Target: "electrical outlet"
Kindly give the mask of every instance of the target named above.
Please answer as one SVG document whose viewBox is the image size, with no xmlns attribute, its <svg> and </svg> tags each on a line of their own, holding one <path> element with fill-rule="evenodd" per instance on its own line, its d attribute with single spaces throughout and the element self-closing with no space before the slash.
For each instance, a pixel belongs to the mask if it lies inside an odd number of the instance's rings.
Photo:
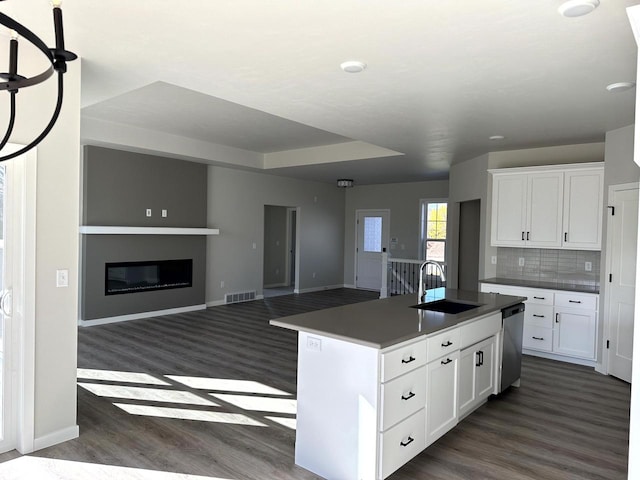
<svg viewBox="0 0 640 480">
<path fill-rule="evenodd" d="M 316 276 L 316 272 L 313 272 L 312 274 L 312 278 L 314 278 L 315 280 Z"/>
<path fill-rule="evenodd" d="M 308 337 L 307 340 L 307 348 L 308 350 L 321 351 L 322 342 L 320 338 L 312 337 Z"/>
<path fill-rule="evenodd" d="M 254 241 L 252 244 L 252 249 L 254 249 L 254 251 L 257 247 L 257 245 Z"/>
<path fill-rule="evenodd" d="M 151 217 L 152 215 L 152 209 L 146 209 L 146 217 Z"/>
<path fill-rule="evenodd" d="M 589 272 L 592 271 L 592 262 L 585 262 L 585 271 Z"/>
<path fill-rule="evenodd" d="M 225 282 L 224 280 L 220 282 L 220 288 L 224 288 L 225 286 Z"/>
<path fill-rule="evenodd" d="M 61 287 L 68 287 L 68 273 L 69 273 L 67 269 L 63 269 L 61 270 L 57 270 L 56 273 L 56 287 L 60 288 Z"/>
<path fill-rule="evenodd" d="M 167 209 L 162 209 L 161 214 L 161 215 L 163 218 L 167 218 L 168 214 L 168 213 Z"/>
<path fill-rule="evenodd" d="M 497 256 L 491 256 L 491 263 L 492 265 L 496 265 L 497 263 Z"/>
<path fill-rule="evenodd" d="M 525 265 L 525 261 L 524 257 L 519 257 L 518 260 L 518 264 L 521 268 L 522 267 Z"/>
</svg>

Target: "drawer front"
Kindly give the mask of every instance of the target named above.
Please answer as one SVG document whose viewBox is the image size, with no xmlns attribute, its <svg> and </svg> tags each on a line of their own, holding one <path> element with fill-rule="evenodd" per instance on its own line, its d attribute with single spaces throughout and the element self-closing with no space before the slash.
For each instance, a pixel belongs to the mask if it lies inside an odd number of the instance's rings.
<svg viewBox="0 0 640 480">
<path fill-rule="evenodd" d="M 449 353 L 460 349 L 460 328 L 455 328 L 427 338 L 427 362 L 430 362 Z"/>
<path fill-rule="evenodd" d="M 526 348 L 545 351 L 551 351 L 553 343 L 553 329 L 525 324 L 523 331 L 523 348 Z"/>
<path fill-rule="evenodd" d="M 501 313 L 497 313 L 490 316 L 464 325 L 460 327 L 460 349 L 465 348 L 478 342 L 494 335 L 499 332 L 502 326 L 502 322 Z"/>
<path fill-rule="evenodd" d="M 426 446 L 425 439 L 426 432 L 425 425 L 425 408 L 385 432 L 380 434 L 380 446 L 381 450 L 380 459 L 380 478 L 385 478 L 407 462 L 423 450 Z"/>
<path fill-rule="evenodd" d="M 424 407 L 426 403 L 426 365 L 406 374 L 396 378 L 381 386 L 381 417 L 380 421 L 381 429 L 385 430 Z"/>
<path fill-rule="evenodd" d="M 514 286 L 510 286 L 497 284 L 492 284 L 482 283 L 481 286 L 480 291 L 484 293 L 494 293 L 507 295 L 520 296 L 526 296 L 522 291 L 522 289 Z"/>
<path fill-rule="evenodd" d="M 526 325 L 548 328 L 553 328 L 553 306 L 531 304 L 526 303 L 524 321 Z"/>
<path fill-rule="evenodd" d="M 535 289 L 531 289 L 526 292 L 525 296 L 527 297 L 526 305 L 545 305 L 552 306 L 554 303 L 554 297 L 555 295 L 553 291 Z"/>
<path fill-rule="evenodd" d="M 385 382 L 426 364 L 426 340 L 424 339 L 404 345 L 392 351 L 386 352 L 381 355 L 381 381 Z"/>
<path fill-rule="evenodd" d="M 555 305 L 561 307 L 578 308 L 592 310 L 597 310 L 597 295 L 572 293 L 568 292 L 564 292 L 562 293 L 557 293 L 555 297 Z"/>
</svg>

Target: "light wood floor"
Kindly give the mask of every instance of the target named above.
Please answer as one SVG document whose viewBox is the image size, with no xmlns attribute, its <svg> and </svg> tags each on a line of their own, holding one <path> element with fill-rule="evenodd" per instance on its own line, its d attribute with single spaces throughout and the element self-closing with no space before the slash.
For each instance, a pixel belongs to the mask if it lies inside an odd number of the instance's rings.
<svg viewBox="0 0 640 480">
<path fill-rule="evenodd" d="M 269 319 L 306 311 L 373 299 L 376 294 L 346 289 L 279 297 L 260 301 L 212 308 L 205 311 L 79 329 L 79 367 L 84 369 L 146 373 L 169 384 L 155 387 L 192 393 L 201 399 L 213 400 L 221 406 L 173 404 L 154 400 L 122 399 L 120 394 L 105 398 L 78 387 L 78 419 L 80 438 L 37 452 L 35 456 L 197 475 L 232 480 L 298 479 L 303 480 L 320 478 L 293 464 L 295 431 L 277 422 L 282 418 L 293 418 L 292 414 L 252 410 L 209 396 L 209 387 L 188 386 L 166 375 L 253 381 L 280 390 L 254 396 L 282 399 L 296 394 L 296 333 L 267 325 Z M 594 369 L 525 356 L 521 389 L 513 389 L 490 401 L 389 478 L 393 480 L 442 479 L 553 480 L 626 479 L 630 385 L 596 373 Z M 203 412 L 236 413 L 266 426 L 256 426 L 133 415 L 117 407 L 113 403 L 186 409 L 197 415 Z M 90 384 L 139 386 L 149 389 L 150 385 L 113 381 L 85 380 Z M 0 456 L 1 461 L 16 455 Z"/>
</svg>

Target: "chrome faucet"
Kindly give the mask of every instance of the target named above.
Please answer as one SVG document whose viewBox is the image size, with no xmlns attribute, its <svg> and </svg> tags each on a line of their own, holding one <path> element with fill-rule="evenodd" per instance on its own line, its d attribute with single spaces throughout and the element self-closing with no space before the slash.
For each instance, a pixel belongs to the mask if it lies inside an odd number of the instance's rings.
<svg viewBox="0 0 640 480">
<path fill-rule="evenodd" d="M 418 304 L 424 303 L 426 293 L 425 289 L 424 280 L 424 275 L 427 265 L 435 265 L 439 269 L 440 273 L 440 278 L 443 283 L 447 280 L 446 279 L 443 266 L 439 263 L 432 260 L 428 260 L 421 264 L 419 272 L 419 277 L 418 300 Z"/>
</svg>

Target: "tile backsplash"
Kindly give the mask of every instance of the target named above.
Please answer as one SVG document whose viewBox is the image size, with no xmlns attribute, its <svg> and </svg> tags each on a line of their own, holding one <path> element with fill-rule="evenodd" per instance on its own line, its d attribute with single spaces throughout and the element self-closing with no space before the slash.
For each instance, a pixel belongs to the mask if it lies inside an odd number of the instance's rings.
<svg viewBox="0 0 640 480">
<path fill-rule="evenodd" d="M 519 280 L 550 282 L 598 287 L 600 279 L 600 251 L 564 250 L 525 248 L 509 248 L 499 247 L 497 254 L 497 277 Z M 586 271 L 586 265 L 589 261 L 591 265 L 591 271 Z M 522 262 L 522 258 L 525 264 L 520 266 Z"/>
</svg>

